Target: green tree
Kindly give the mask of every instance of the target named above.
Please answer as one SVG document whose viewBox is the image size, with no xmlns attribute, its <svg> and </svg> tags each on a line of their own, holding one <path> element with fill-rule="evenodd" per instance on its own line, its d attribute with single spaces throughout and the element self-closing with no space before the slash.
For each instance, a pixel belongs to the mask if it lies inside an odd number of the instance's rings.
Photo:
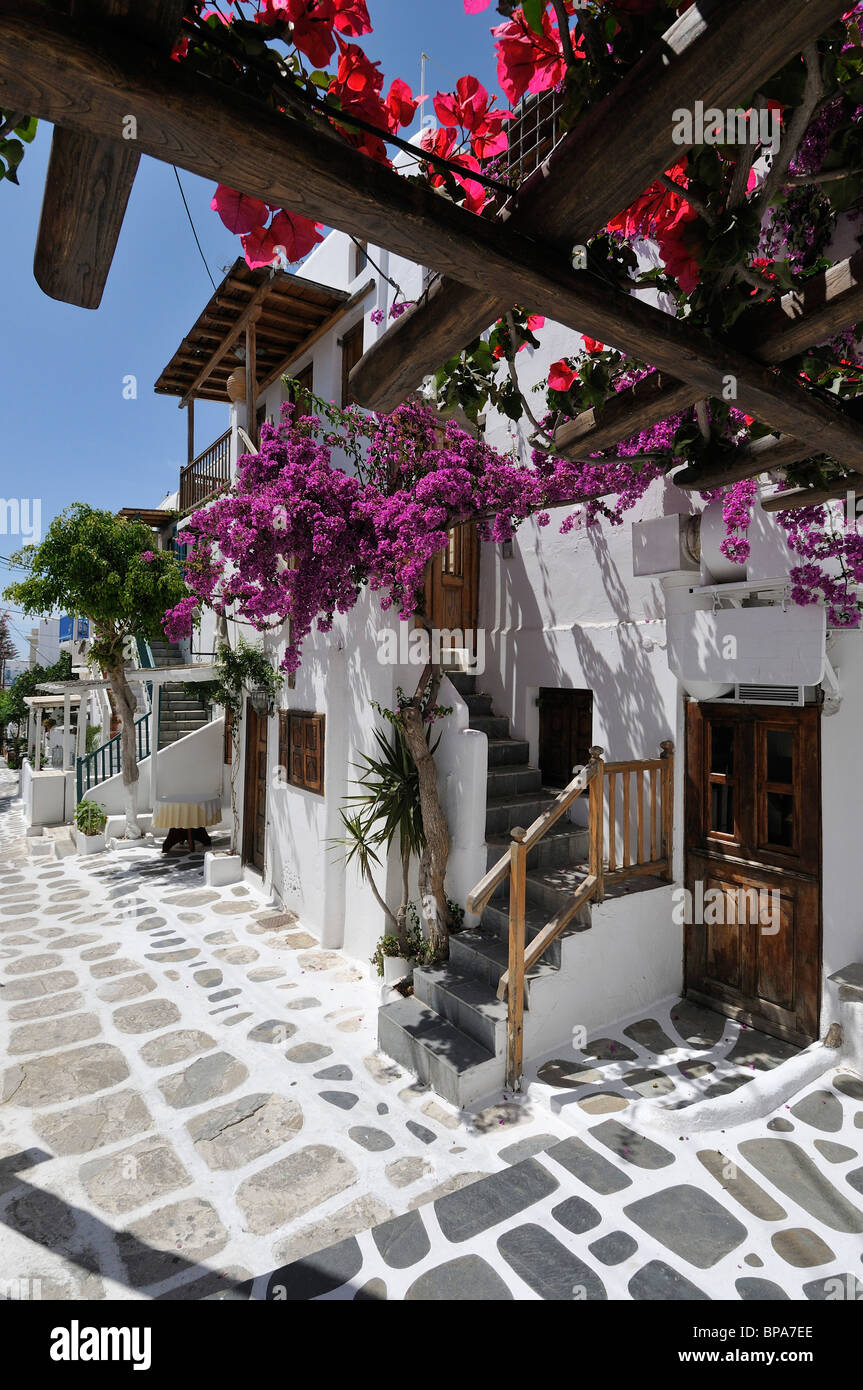
<svg viewBox="0 0 863 1390">
<path fill-rule="evenodd" d="M 4 595 L 30 615 L 47 615 L 56 610 L 89 616 L 94 628 L 93 654 L 110 685 L 121 724 L 121 746 L 127 838 L 140 838 L 142 832 L 137 820 L 138 771 L 135 732 L 136 700 L 125 674 L 126 648 L 132 638 L 151 640 L 164 636 L 162 622 L 165 611 L 175 606 L 188 592 L 173 552 L 152 551 L 153 534 L 146 525 L 116 517 L 111 513 L 77 502 L 53 520 L 42 543 L 24 548 L 11 558 L 29 571 L 28 577 L 9 586 Z"/>
</svg>

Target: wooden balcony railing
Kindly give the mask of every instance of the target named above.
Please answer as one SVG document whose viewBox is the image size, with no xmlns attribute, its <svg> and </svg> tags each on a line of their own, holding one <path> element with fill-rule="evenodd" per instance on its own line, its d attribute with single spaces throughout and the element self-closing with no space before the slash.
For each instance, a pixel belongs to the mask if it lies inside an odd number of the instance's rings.
<svg viewBox="0 0 863 1390">
<path fill-rule="evenodd" d="M 231 430 L 229 429 L 180 472 L 180 496 L 179 508 L 182 513 L 200 505 L 230 484 L 231 478 Z"/>
<path fill-rule="evenodd" d="M 653 874 L 669 879 L 672 875 L 673 780 L 673 742 L 664 741 L 660 758 L 605 764 L 602 747 L 591 747 L 589 764 L 578 770 L 570 783 L 528 829 L 512 828 L 510 850 L 488 871 L 467 897 L 467 910 L 480 915 L 497 887 L 509 877 L 509 964 L 498 985 L 498 998 L 507 998 L 507 1087 L 519 1089 L 523 1066 L 523 1016 L 526 1005 L 525 975 L 586 904 L 603 899 L 606 881 L 636 874 Z M 585 791 L 589 793 L 589 850 L 587 872 L 570 899 L 527 945 L 525 928 L 527 854 Z M 620 824 L 621 864 L 617 862 L 618 820 Z M 603 849 L 608 842 L 608 860 Z"/>
</svg>

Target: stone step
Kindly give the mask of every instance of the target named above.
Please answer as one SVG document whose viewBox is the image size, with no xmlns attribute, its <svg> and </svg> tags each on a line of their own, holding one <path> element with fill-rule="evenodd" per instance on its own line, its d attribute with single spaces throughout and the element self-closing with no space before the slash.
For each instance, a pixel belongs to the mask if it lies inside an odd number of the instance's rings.
<svg viewBox="0 0 863 1390">
<path fill-rule="evenodd" d="M 475 692 L 463 696 L 471 717 L 476 716 L 492 715 L 492 698 L 489 694 Z"/>
<path fill-rule="evenodd" d="M 545 910 L 552 916 L 569 902 L 573 895 L 581 886 L 587 874 L 587 865 L 579 866 L 551 866 L 528 871 L 525 883 L 527 901 L 536 904 Z"/>
<path fill-rule="evenodd" d="M 481 921 L 482 929 L 497 938 L 508 950 L 509 928 L 508 902 L 500 903 L 496 901 L 486 906 Z M 536 905 L 526 904 L 525 923 L 526 940 L 530 942 L 547 924 L 553 914 Z M 558 971 L 561 964 L 561 937 L 549 945 L 541 959 L 544 964 Z"/>
<path fill-rule="evenodd" d="M 461 974 L 451 964 L 446 964 L 415 969 L 413 979 L 415 997 L 494 1055 L 501 1054 L 505 1041 L 507 1007 L 505 1001 L 499 1001 L 491 986 L 475 978 Z"/>
<path fill-rule="evenodd" d="M 486 808 L 486 836 L 500 836 L 518 826 L 527 829 L 530 825 L 553 801 L 553 797 L 533 792 L 504 797 L 488 797 Z"/>
<path fill-rule="evenodd" d="M 507 737 L 488 739 L 488 764 L 490 768 L 520 764 L 527 764 L 529 759 L 529 745 L 527 741 Z"/>
<path fill-rule="evenodd" d="M 450 963 L 456 972 L 485 984 L 495 992 L 502 974 L 508 969 L 508 946 L 495 934 L 480 928 L 461 932 L 450 937 Z M 558 973 L 555 967 L 542 960 L 527 973 L 528 995 L 532 984 Z"/>
<path fill-rule="evenodd" d="M 505 717 L 498 716 L 491 714 L 485 715 L 481 714 L 475 715 L 471 714 L 469 718 L 469 728 L 486 733 L 489 739 L 505 739 L 509 737 L 509 720 Z"/>
<path fill-rule="evenodd" d="M 523 793 L 541 791 L 541 774 L 538 768 L 527 765 L 515 764 L 517 765 L 489 768 L 487 776 L 487 796 L 498 798 L 516 795 Z"/>
<path fill-rule="evenodd" d="M 529 870 L 543 866 L 565 866 L 581 864 L 587 859 L 589 845 L 589 833 L 587 829 L 578 828 L 562 819 L 527 853 L 527 866 Z M 487 850 L 486 869 L 492 868 L 509 849 L 511 842 L 510 835 L 496 835 L 487 837 L 486 846 Z M 566 829 L 558 829 L 561 825 L 566 825 Z"/>
<path fill-rule="evenodd" d="M 460 1107 L 493 1093 L 503 1085 L 505 1063 L 413 995 L 383 1006 L 378 1013 L 378 1047 L 387 1055 L 434 1089 L 438 1095 Z"/>
<path fill-rule="evenodd" d="M 465 701 L 468 695 L 476 693 L 476 676 L 467 673 L 457 672 L 453 672 L 449 674 L 449 680 Z"/>
</svg>

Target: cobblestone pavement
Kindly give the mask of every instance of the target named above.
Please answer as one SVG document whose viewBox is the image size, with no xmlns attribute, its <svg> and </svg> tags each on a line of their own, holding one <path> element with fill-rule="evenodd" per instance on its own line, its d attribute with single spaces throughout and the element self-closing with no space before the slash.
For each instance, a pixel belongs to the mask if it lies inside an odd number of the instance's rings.
<svg viewBox="0 0 863 1390">
<path fill-rule="evenodd" d="M 205 889 L 200 855 L 165 861 L 151 847 L 65 860 L 30 858 L 13 777 L 0 771 L 0 1280 L 38 1280 L 42 1298 L 506 1299 L 863 1297 L 863 1081 L 834 1069 L 768 1117 L 722 1132 L 658 1136 L 641 1117 L 646 1102 L 681 1106 L 782 1061 L 781 1047 L 680 1001 L 540 1066 L 528 1095 L 460 1116 L 375 1051 L 377 985 L 362 966 L 320 946 L 301 924 L 246 885 Z"/>
</svg>

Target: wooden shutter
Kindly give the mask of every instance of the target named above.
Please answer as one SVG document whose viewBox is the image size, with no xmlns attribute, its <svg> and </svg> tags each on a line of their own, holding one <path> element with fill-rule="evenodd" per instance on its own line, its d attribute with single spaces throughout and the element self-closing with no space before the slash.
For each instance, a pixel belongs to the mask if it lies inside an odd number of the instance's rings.
<svg viewBox="0 0 863 1390">
<path fill-rule="evenodd" d="M 278 740 L 278 760 L 280 767 L 284 769 L 285 782 L 289 779 L 290 753 L 289 724 L 290 718 L 288 711 L 279 711 Z"/>
<path fill-rule="evenodd" d="M 285 715 L 287 730 L 285 764 L 288 770 L 288 780 L 294 785 L 322 796 L 324 792 L 324 747 L 325 715 L 290 712 Z"/>
<path fill-rule="evenodd" d="M 223 760 L 225 764 L 231 764 L 233 755 L 233 733 L 234 719 L 232 711 L 226 711 L 224 719 L 224 743 Z"/>
<path fill-rule="evenodd" d="M 359 361 L 363 354 L 364 324 L 362 320 L 341 339 L 342 352 L 342 409 L 356 400 L 350 388 L 349 379 L 351 370 Z"/>
</svg>

